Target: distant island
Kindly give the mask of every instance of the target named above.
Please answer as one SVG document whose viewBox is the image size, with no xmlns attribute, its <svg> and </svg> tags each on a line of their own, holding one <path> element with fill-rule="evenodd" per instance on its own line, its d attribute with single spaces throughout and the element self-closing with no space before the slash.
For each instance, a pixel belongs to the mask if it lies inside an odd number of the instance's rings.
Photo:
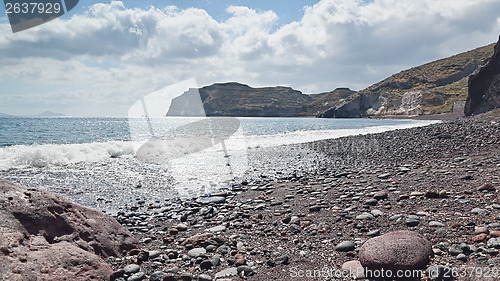
<svg viewBox="0 0 500 281">
<path fill-rule="evenodd" d="M 448 113 L 463 114 L 468 92 L 468 82 L 469 76 L 481 67 L 494 53 L 494 43 L 476 49 L 409 69 L 393 75 L 360 91 L 354 91 L 347 88 L 339 88 L 330 92 L 308 95 L 289 87 L 282 86 L 255 88 L 235 82 L 219 83 L 197 89 L 191 89 L 173 100 L 169 110 L 166 116 L 198 116 L 201 112 L 193 112 L 193 108 L 203 108 L 207 116 L 273 117 L 300 117 L 304 116 L 331 118 L 350 118 L 398 116 L 402 117 Z M 198 92 L 201 99 L 201 104 L 193 105 L 193 101 L 199 103 Z"/>
<path fill-rule="evenodd" d="M 35 116 L 44 117 L 60 117 L 65 116 L 64 114 L 52 112 L 50 111 L 45 111 L 37 115 L 33 115 Z"/>
<path fill-rule="evenodd" d="M 65 116 L 64 114 L 52 112 L 50 111 L 45 111 L 41 113 L 34 115 L 30 115 L 28 116 L 30 117 L 61 117 Z M 0 113 L 0 117 L 18 117 L 27 116 L 29 115 L 24 115 L 13 115 L 2 113 Z"/>
</svg>

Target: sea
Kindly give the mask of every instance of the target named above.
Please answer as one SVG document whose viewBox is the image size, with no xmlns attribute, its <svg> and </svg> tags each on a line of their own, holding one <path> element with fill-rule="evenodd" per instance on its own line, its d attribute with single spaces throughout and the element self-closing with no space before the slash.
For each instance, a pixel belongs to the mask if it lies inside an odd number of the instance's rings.
<svg viewBox="0 0 500 281">
<path fill-rule="evenodd" d="M 314 169 L 315 155 L 305 149 L 289 153 L 289 146 L 319 140 L 362 134 L 369 134 L 392 130 L 429 125 L 440 121 L 422 120 L 369 119 L 273 118 L 231 118 L 167 117 L 160 118 L 122 117 L 83 118 L 77 117 L 0 117 L 0 178 L 15 182 L 31 188 L 39 188 L 60 194 L 78 203 L 112 213 L 139 204 L 147 205 L 162 204 L 176 198 L 189 198 L 211 194 L 239 182 L 277 170 L 282 173 L 292 169 L 289 163 L 294 163 L 293 169 Z"/>
</svg>

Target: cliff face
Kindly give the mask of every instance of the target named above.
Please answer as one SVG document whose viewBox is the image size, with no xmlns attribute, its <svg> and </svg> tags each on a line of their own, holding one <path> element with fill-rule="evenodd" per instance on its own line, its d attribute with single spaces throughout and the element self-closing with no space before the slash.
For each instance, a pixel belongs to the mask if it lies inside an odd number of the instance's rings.
<svg viewBox="0 0 500 281">
<path fill-rule="evenodd" d="M 227 83 L 223 84 L 216 84 L 199 89 L 200 94 L 207 116 L 254 116 L 261 117 L 265 116 L 269 117 L 286 116 L 300 116 L 302 111 L 302 105 L 312 101 L 310 97 L 301 93 L 301 92 L 288 87 L 276 87 L 254 88 L 238 83 Z"/>
<path fill-rule="evenodd" d="M 276 117 L 280 116 L 284 117 L 305 115 L 305 111 L 303 105 L 313 101 L 311 97 L 289 87 L 275 87 L 253 88 L 243 84 L 235 83 L 220 83 L 198 89 L 201 100 L 206 116 L 230 116 L 253 117 Z M 172 104 L 166 116 L 198 116 L 197 112 L 191 112 L 187 109 L 190 101 L 193 102 L 193 91 L 191 90 L 172 100 Z"/>
<path fill-rule="evenodd" d="M 479 68 L 482 63 L 493 54 L 493 44 L 426 64 L 400 72 L 361 91 L 340 103 L 326 110 L 320 117 L 355 117 L 400 115 L 405 116 L 442 113 L 456 111 L 457 108 L 462 108 L 467 96 L 467 83 L 469 75 Z"/>
<path fill-rule="evenodd" d="M 314 101 L 306 105 L 307 109 L 307 115 L 312 116 L 322 117 L 323 114 L 330 109 L 343 104 L 350 100 L 357 92 L 351 90 L 347 88 L 338 88 L 333 91 L 319 94 L 310 95 L 314 100 Z"/>
<path fill-rule="evenodd" d="M 494 54 L 483 67 L 470 76 L 468 83 L 468 95 L 464 111 L 467 116 L 483 113 L 500 107 L 500 37 L 494 49 Z"/>
<path fill-rule="evenodd" d="M 318 115 L 318 117 L 325 118 L 359 118 L 367 116 L 366 112 L 370 110 L 374 107 L 380 107 L 381 102 L 383 102 L 383 98 L 375 95 L 369 96 L 362 94 L 357 94 L 352 96 L 347 100 L 338 105 L 331 108 L 327 110 L 323 113 Z"/>
</svg>

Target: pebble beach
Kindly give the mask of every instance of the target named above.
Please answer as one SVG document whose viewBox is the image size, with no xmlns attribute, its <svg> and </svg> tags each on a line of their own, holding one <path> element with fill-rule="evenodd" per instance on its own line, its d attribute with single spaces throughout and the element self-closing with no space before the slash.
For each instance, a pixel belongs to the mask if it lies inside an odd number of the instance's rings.
<svg viewBox="0 0 500 281">
<path fill-rule="evenodd" d="M 408 230 L 419 234 L 432 243 L 432 256 L 427 267 L 438 267 L 457 272 L 456 280 L 497 280 L 500 261 L 500 199 L 497 191 L 500 187 L 500 123 L 474 119 L 460 119 L 427 126 L 287 146 L 281 148 L 281 153 L 288 152 L 289 165 L 282 165 L 279 169 L 244 180 L 207 197 L 187 199 L 173 199 L 167 203 L 157 204 L 140 202 L 114 215 L 118 222 L 127 227 L 140 241 L 139 245 L 121 258 L 111 257 L 107 259 L 115 271 L 110 279 L 119 281 L 152 280 L 346 280 L 346 276 L 340 277 L 334 274 L 359 259 L 359 250 L 367 240 L 395 231 Z M 301 157 L 292 157 L 295 151 L 307 152 L 308 169 L 301 169 Z"/>
</svg>

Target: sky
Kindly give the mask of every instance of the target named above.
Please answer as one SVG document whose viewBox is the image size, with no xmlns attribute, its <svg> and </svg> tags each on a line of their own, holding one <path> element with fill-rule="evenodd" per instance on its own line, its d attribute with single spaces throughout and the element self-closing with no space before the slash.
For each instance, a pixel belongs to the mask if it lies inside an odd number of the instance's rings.
<svg viewBox="0 0 500 281">
<path fill-rule="evenodd" d="M 306 0 L 206 0 L 104 1 L 82 0 L 75 8 L 62 17 L 28 30 L 12 33 L 4 7 L 0 7 L 0 113 L 19 115 L 37 114 L 47 110 L 71 116 L 126 116 L 130 106 L 142 97 L 159 89 L 185 80 L 194 79 L 199 87 L 222 82 L 240 82 L 254 87 L 273 86 L 288 86 L 307 94 L 326 92 L 342 86 L 360 90 L 402 70 L 495 42 L 500 34 L 500 1 L 496 0 Z"/>
</svg>

